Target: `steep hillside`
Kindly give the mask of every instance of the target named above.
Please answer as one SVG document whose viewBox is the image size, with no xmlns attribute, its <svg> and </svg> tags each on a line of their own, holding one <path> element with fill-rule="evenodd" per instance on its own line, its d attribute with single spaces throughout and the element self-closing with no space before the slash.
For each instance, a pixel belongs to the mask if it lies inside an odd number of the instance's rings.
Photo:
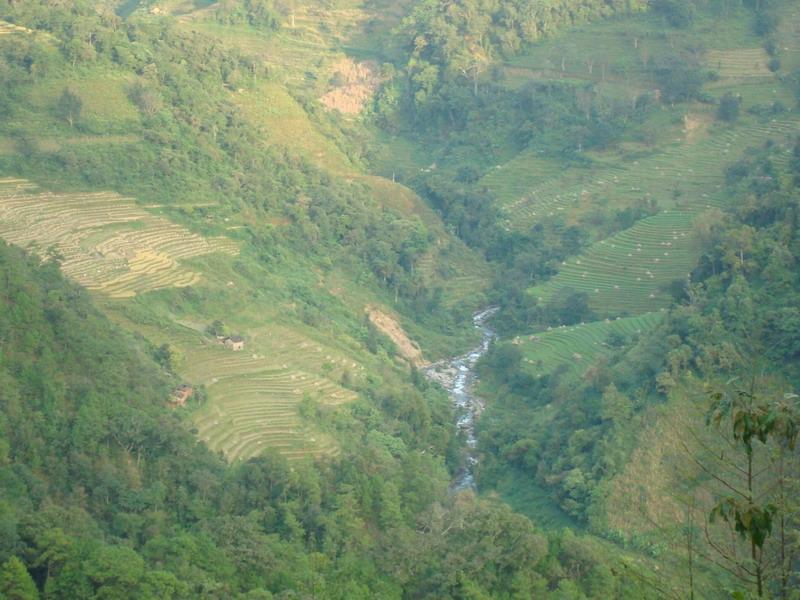
<svg viewBox="0 0 800 600">
<path fill-rule="evenodd" d="M 293 458 L 339 453 L 339 443 L 320 421 L 319 412 L 354 400 L 373 376 L 398 367 L 394 346 L 366 323 L 365 308 L 377 305 L 396 315 L 432 358 L 469 342 L 472 331 L 458 322 L 481 303 L 487 272 L 483 261 L 445 230 L 438 218 L 411 190 L 366 172 L 348 135 L 358 129 L 324 110 L 318 89 L 291 77 L 312 71 L 327 77 L 329 62 L 270 63 L 277 56 L 295 56 L 296 35 L 225 23 L 223 6 L 194 11 L 177 6 L 141 7 L 126 22 L 106 13 L 92 15 L 94 28 L 110 37 L 103 43 L 75 39 L 76 55 L 66 58 L 59 44 L 75 34 L 57 20 L 57 11 L 44 3 L 9 12 L 19 22 L 37 21 L 47 36 L 11 26 L 2 47 L 12 68 L 4 72 L 6 117 L 0 132 L 0 235 L 8 241 L 58 258 L 66 274 L 94 292 L 109 317 L 167 350 L 170 369 L 203 392 L 188 404 L 199 437 L 232 459 L 249 457 L 270 446 Z M 293 19 L 305 37 L 328 17 L 342 25 L 316 40 L 339 57 L 342 39 L 361 35 L 366 13 L 356 7 L 318 20 L 311 9 L 299 11 Z M 215 335 L 242 335 L 246 350 L 236 353 L 225 349 Z M 181 13 L 178 22 L 168 15 L 173 10 Z"/>
<path fill-rule="evenodd" d="M 352 435 L 341 461 L 319 470 L 306 461 L 289 464 L 275 452 L 230 466 L 188 433 L 175 410 L 164 406 L 177 380 L 164 371 L 161 351 L 110 323 L 83 289 L 63 279 L 54 260 L 44 262 L 0 241 L 0 303 L 9 310 L 0 311 L 0 521 L 0 592 L 4 598 L 152 598 L 187 600 L 195 598 L 244 599 L 301 596 L 347 599 L 461 596 L 464 589 L 489 594 L 524 589 L 537 594 L 558 586 L 597 586 L 596 581 L 550 573 L 550 564 L 578 560 L 610 574 L 595 541 L 571 535 L 551 542 L 527 520 L 500 504 L 478 500 L 473 494 L 449 495 L 439 445 L 451 417 L 445 396 L 434 392 L 410 412 L 428 411 L 428 422 L 417 422 L 402 435 L 394 429 L 392 411 L 399 408 L 397 397 L 385 406 L 364 404 L 360 413 L 338 419 Z M 609 576 L 600 580 L 612 591 L 622 587 L 640 590 L 634 579 Z"/>
</svg>

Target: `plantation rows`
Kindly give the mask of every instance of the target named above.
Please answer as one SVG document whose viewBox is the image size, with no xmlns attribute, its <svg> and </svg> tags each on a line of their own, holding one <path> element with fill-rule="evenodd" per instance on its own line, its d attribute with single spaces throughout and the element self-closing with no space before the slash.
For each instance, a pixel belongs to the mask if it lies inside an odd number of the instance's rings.
<svg viewBox="0 0 800 600">
<path fill-rule="evenodd" d="M 768 68 L 769 56 L 763 48 L 749 48 L 745 49 L 725 50 L 724 51 L 712 50 L 707 53 L 706 60 L 708 67 L 716 71 L 721 77 L 738 79 L 752 77 L 772 77 L 772 73 Z"/>
<path fill-rule="evenodd" d="M 273 338 L 267 355 L 252 354 L 252 343 L 244 352 L 232 352 L 215 343 L 195 349 L 188 349 L 185 373 L 192 381 L 206 384 L 208 391 L 208 404 L 194 416 L 198 434 L 214 451 L 221 451 L 231 460 L 253 456 L 265 448 L 274 448 L 291 458 L 306 455 L 328 454 L 335 451 L 335 447 L 304 425 L 298 413 L 298 406 L 303 399 L 308 397 L 324 405 L 331 406 L 351 401 L 355 394 L 326 378 L 301 370 L 305 365 L 320 367 L 324 361 L 341 364 L 345 359 L 328 354 L 326 349 L 309 342 L 288 341 L 282 334 L 280 342 Z"/>
<path fill-rule="evenodd" d="M 693 221 L 698 213 L 694 211 L 668 210 L 640 221 L 632 227 L 616 235 L 592 245 L 586 253 L 576 258 L 572 257 L 563 263 L 557 275 L 544 284 L 533 289 L 531 293 L 542 302 L 548 302 L 557 291 L 568 288 L 588 294 L 590 306 L 601 315 L 635 314 L 653 311 L 670 304 L 670 295 L 663 287 L 677 279 L 686 279 L 694 265 L 696 258 L 691 234 Z"/>
<path fill-rule="evenodd" d="M 215 252 L 235 254 L 239 251 L 234 241 L 226 238 L 204 238 L 166 220 L 146 212 L 129 199 L 113 193 L 87 193 L 57 194 L 36 192 L 29 182 L 11 179 L 0 180 L 0 237 L 23 248 L 32 245 L 44 251 L 54 246 L 60 254 L 64 272 L 89 289 L 97 290 L 114 298 L 125 298 L 156 289 L 193 285 L 200 280 L 200 275 L 181 266 L 178 261 Z"/>
<path fill-rule="evenodd" d="M 328 453 L 333 449 L 329 446 L 317 444 L 317 435 L 303 425 L 298 414 L 298 404 L 307 396 L 329 406 L 353 399 L 353 395 L 332 383 L 301 372 L 288 370 L 266 371 L 252 376 L 223 379 L 209 387 L 209 401 L 212 407 L 196 420 L 198 434 L 214 451 L 221 451 L 231 460 L 253 456 L 267 447 L 294 453 L 305 450 L 307 454 L 319 454 Z"/>
<path fill-rule="evenodd" d="M 351 360 L 346 353 L 320 344 L 296 331 L 274 324 L 264 329 L 248 330 L 244 352 L 232 352 L 208 338 L 195 338 L 181 344 L 184 357 L 181 371 L 191 382 L 206 384 L 209 396 L 208 402 L 194 417 L 200 436 L 212 449 L 223 451 L 230 460 L 254 455 L 264 448 L 275 448 L 288 457 L 327 454 L 337 451 L 335 446 L 304 424 L 298 413 L 298 405 L 307 396 L 322 405 L 333 406 L 353 400 L 356 394 L 338 384 L 346 370 L 354 380 L 364 368 Z"/>
<path fill-rule="evenodd" d="M 605 167 L 601 164 L 591 169 L 567 169 L 554 176 L 548 174 L 558 172 L 549 162 L 535 159 L 531 161 L 529 155 L 523 155 L 487 176 L 483 181 L 498 197 L 508 217 L 507 226 L 526 229 L 539 220 L 561 214 L 569 217 L 605 202 L 611 207 L 623 208 L 642 198 L 654 198 L 661 207 L 713 205 L 712 194 L 720 187 L 724 166 L 735 159 L 737 153 L 745 147 L 759 144 L 774 136 L 781 136 L 798 125 L 796 120 L 782 119 L 743 127 L 722 127 L 707 138 L 695 143 L 676 143 L 657 154 L 635 160 L 622 167 L 618 161 Z M 528 187 L 523 196 L 518 195 L 523 187 Z"/>
<path fill-rule="evenodd" d="M 524 356 L 523 360 L 528 366 L 528 371 L 537 376 L 548 373 L 560 365 L 566 365 L 586 368 L 597 356 L 611 352 L 614 348 L 609 342 L 609 336 L 614 333 L 625 339 L 644 334 L 658 324 L 661 319 L 661 312 L 652 312 L 638 316 L 553 328 L 535 335 L 528 336 L 517 341 L 520 345 Z"/>
</svg>

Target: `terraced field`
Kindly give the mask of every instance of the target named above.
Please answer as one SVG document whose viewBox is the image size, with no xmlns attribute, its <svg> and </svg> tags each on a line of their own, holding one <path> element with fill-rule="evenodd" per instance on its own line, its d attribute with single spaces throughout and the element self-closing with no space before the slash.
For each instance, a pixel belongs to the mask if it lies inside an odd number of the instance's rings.
<svg viewBox="0 0 800 600">
<path fill-rule="evenodd" d="M 667 210 L 654 216 L 643 219 L 631 228 L 591 246 L 587 252 L 564 262 L 558 274 L 546 283 L 533 289 L 531 293 L 543 302 L 547 302 L 559 289 L 568 288 L 588 294 L 590 306 L 601 316 L 646 313 L 669 305 L 670 297 L 664 286 L 677 279 L 686 279 L 697 258 L 691 234 L 693 221 L 700 211 L 682 210 Z"/>
<path fill-rule="evenodd" d="M 13 24 L 3 20 L 0 20 L 0 36 L 8 35 L 16 33 L 31 33 L 31 30 L 24 27 Z"/>
<path fill-rule="evenodd" d="M 127 298 L 156 289 L 195 285 L 202 275 L 182 265 L 180 261 L 216 252 L 234 255 L 239 252 L 235 241 L 224 237 L 204 238 L 162 217 L 153 215 L 137 205 L 133 200 L 114 193 L 87 193 L 55 194 L 38 191 L 33 183 L 24 180 L 0 178 L 0 237 L 20 247 L 34 247 L 44 254 L 52 247 L 60 253 L 63 271 L 84 286 L 113 298 Z"/>
<path fill-rule="evenodd" d="M 354 400 L 356 394 L 336 383 L 346 369 L 356 379 L 364 368 L 344 354 L 304 337 L 295 331 L 271 325 L 268 332 L 252 332 L 246 339 L 246 351 L 232 352 L 205 337 L 185 340 L 181 347 L 185 355 L 182 372 L 189 381 L 207 385 L 208 403 L 192 416 L 199 435 L 213 450 L 223 452 L 229 460 L 245 459 L 257 454 L 266 448 L 275 448 L 288 458 L 297 458 L 335 454 L 338 450 L 333 441 L 304 424 L 298 410 L 302 400 L 310 399 L 322 406 L 334 406 Z"/>
<path fill-rule="evenodd" d="M 772 137 L 781 138 L 800 127 L 800 120 L 790 117 L 738 127 L 718 126 L 699 140 L 678 139 L 658 153 L 625 162 L 616 157 L 612 161 L 599 156 L 592 169 L 554 168 L 553 161 L 539 158 L 528 153 L 521 154 L 509 163 L 492 171 L 482 181 L 496 195 L 508 217 L 507 226 L 517 228 L 528 228 L 539 220 L 563 214 L 569 221 L 592 207 L 624 208 L 643 198 L 654 199 L 661 208 L 714 204 L 712 196 L 721 185 L 725 165 L 733 161 L 744 147 L 757 145 Z"/>
<path fill-rule="evenodd" d="M 213 378 L 209 388 L 209 406 L 194 417 L 198 435 L 214 450 L 223 452 L 229 460 L 244 459 L 254 456 L 266 448 L 275 448 L 289 458 L 328 455 L 336 452 L 336 445 L 324 436 L 303 425 L 297 407 L 304 398 L 311 398 L 328 407 L 354 399 L 355 394 L 329 381 L 294 369 L 275 368 L 255 371 L 250 375 Z M 255 368 L 252 362 L 247 368 Z"/>
<path fill-rule="evenodd" d="M 779 41 L 779 55 L 784 69 L 789 72 L 800 67 L 800 6 L 796 2 L 793 7 L 783 15 L 778 26 L 777 37 Z"/>
<path fill-rule="evenodd" d="M 282 81 L 296 87 L 312 88 L 317 85 L 315 73 L 322 62 L 341 57 L 343 49 L 354 50 L 350 45 L 367 20 L 371 18 L 371 13 L 359 7 L 339 7 L 321 8 L 317 6 L 299 6 L 287 17 L 278 33 L 264 33 L 246 26 L 222 26 L 207 19 L 207 11 L 200 10 L 187 14 L 182 17 L 188 27 L 200 30 L 239 48 L 245 53 L 260 57 Z"/>
<path fill-rule="evenodd" d="M 708 67 L 714 70 L 723 78 L 743 79 L 750 78 L 770 78 L 774 76 L 767 66 L 770 57 L 762 47 L 755 48 L 743 48 L 731 50 L 710 50 L 706 56 L 706 63 Z"/>
<path fill-rule="evenodd" d="M 462 301 L 467 301 L 485 291 L 491 278 L 491 272 L 486 264 L 472 260 L 472 255 L 465 250 L 458 249 L 445 256 L 441 255 L 435 250 L 422 257 L 417 265 L 418 272 L 428 281 L 434 285 L 442 288 L 444 304 L 451 306 Z M 441 271 L 446 266 L 446 272 Z"/>
<path fill-rule="evenodd" d="M 662 317 L 660 312 L 650 312 L 639 316 L 552 328 L 538 334 L 519 338 L 514 341 L 520 345 L 528 371 L 537 376 L 548 373 L 560 365 L 567 365 L 577 368 L 587 368 L 597 356 L 611 352 L 615 349 L 607 342 L 610 334 L 617 334 L 625 338 L 629 338 L 645 334 L 659 323 Z"/>
</svg>

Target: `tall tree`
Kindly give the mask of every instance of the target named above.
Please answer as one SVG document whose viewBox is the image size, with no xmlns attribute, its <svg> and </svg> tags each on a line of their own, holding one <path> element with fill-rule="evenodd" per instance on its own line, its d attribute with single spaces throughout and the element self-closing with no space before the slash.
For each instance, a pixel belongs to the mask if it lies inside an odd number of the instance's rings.
<svg viewBox="0 0 800 600">
<path fill-rule="evenodd" d="M 80 97 L 68 88 L 64 88 L 56 104 L 56 112 L 59 117 L 64 119 L 69 123 L 70 127 L 74 127 L 74 123 L 80 116 L 83 107 L 83 103 Z"/>
<path fill-rule="evenodd" d="M 0 597 L 4 600 L 37 600 L 39 596 L 35 585 L 25 566 L 16 556 L 12 556 L 3 566 L 0 572 Z"/>
</svg>

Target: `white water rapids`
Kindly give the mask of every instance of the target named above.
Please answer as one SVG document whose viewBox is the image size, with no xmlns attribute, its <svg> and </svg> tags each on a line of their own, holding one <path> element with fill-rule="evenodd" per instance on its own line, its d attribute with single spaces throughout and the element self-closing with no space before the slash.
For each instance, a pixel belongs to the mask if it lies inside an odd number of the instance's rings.
<svg viewBox="0 0 800 600">
<path fill-rule="evenodd" d="M 476 378 L 474 370 L 475 364 L 488 350 L 491 342 L 495 336 L 494 331 L 486 325 L 486 321 L 499 309 L 492 306 L 473 315 L 474 326 L 480 330 L 482 337 L 480 346 L 463 355 L 433 364 L 424 371 L 429 378 L 441 384 L 449 393 L 456 410 L 457 426 L 466 439 L 466 465 L 456 476 L 451 486 L 453 490 L 475 489 L 474 468 L 477 463 L 476 451 L 475 420 L 483 408 L 481 400 L 474 395 L 472 388 Z"/>
</svg>

